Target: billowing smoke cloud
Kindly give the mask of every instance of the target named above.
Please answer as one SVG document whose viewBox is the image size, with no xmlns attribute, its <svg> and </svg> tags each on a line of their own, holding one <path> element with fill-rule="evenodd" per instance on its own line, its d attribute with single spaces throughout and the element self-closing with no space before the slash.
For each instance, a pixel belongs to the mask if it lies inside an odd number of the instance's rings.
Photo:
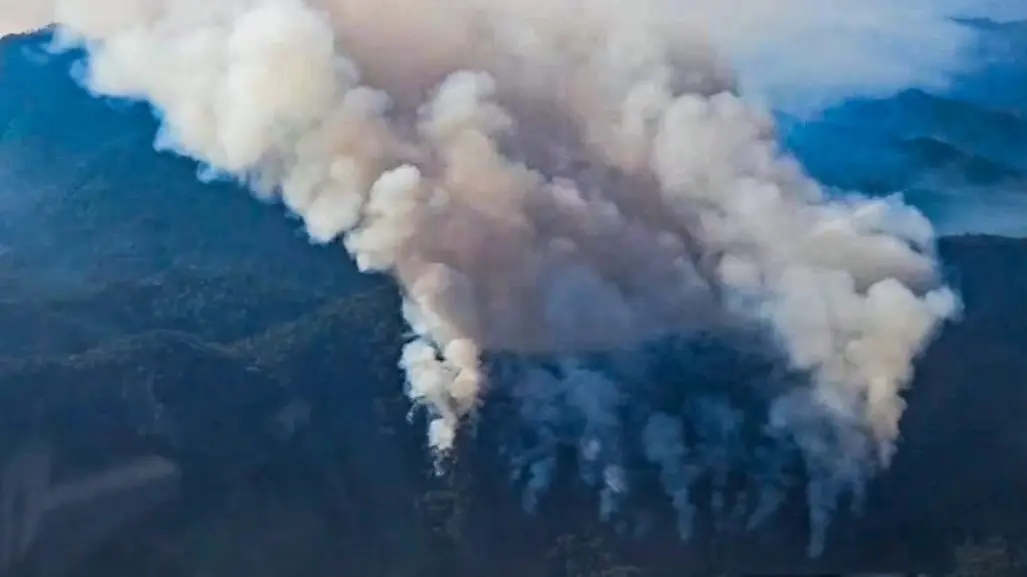
<svg viewBox="0 0 1027 577">
<path fill-rule="evenodd" d="M 931 91 L 944 91 L 950 88 L 954 78 L 989 64 L 997 55 L 983 53 L 981 32 L 962 20 L 980 18 L 1003 21 L 1027 20 L 1027 4 L 1013 0 L 917 0 L 901 3 L 871 0 L 856 3 L 845 0 L 776 2 L 767 0 L 755 2 L 763 11 L 743 9 L 741 19 L 748 24 L 744 28 L 722 27 L 739 33 L 722 40 L 738 72 L 745 90 L 776 108 L 795 114 L 806 115 L 849 98 L 880 98 L 913 87 Z M 766 26 L 769 19 L 769 28 L 753 35 L 752 28 Z M 769 14 L 777 9 L 785 14 Z"/>
<path fill-rule="evenodd" d="M 363 271 L 389 273 L 400 285 L 412 337 L 401 356 L 411 400 L 429 412 L 429 444 L 443 454 L 454 446 L 463 421 L 475 415 L 491 381 L 483 359 L 489 354 L 542 355 L 557 363 L 555 370 L 529 370 L 511 389 L 539 442 L 534 453 L 518 456 L 531 489 L 544 489 L 556 463 L 552 446 L 573 439 L 584 476 L 601 489 L 603 513 L 612 513 L 627 488 L 622 410 L 632 397 L 631 388 L 580 361 L 593 352 L 634 350 L 666 337 L 705 331 L 761 330 L 772 336 L 793 371 L 808 376 L 805 386 L 783 389 L 770 404 L 767 431 L 798 446 L 812 479 L 809 496 L 818 551 L 827 516 L 842 491 L 860 491 L 865 478 L 890 460 L 915 359 L 942 322 L 958 311 L 958 300 L 936 275 L 931 224 L 897 199 L 830 197 L 777 147 L 772 119 L 740 98 L 730 66 L 800 30 L 817 31 L 842 23 L 861 34 L 929 23 L 940 36 L 950 31 L 935 12 L 867 3 L 754 1 L 482 0 L 380 2 L 369 0 L 60 0 L 51 4 L 4 0 L 0 17 L 7 22 L 57 22 L 60 45 L 86 47 L 90 56 L 83 83 L 97 95 L 147 100 L 164 118 L 156 146 L 198 159 L 213 172 L 245 180 L 259 196 L 277 198 L 302 218 L 314 242 L 341 241 Z M 728 509 L 723 485 L 740 449 L 741 417 L 728 403 L 703 401 L 680 414 L 652 413 L 638 436 L 679 512 L 683 535 L 690 531 L 690 487 L 702 470 L 714 476 L 715 509 Z M 750 522 L 765 516 L 781 498 L 779 452 L 773 448 L 754 457 L 766 482 Z M 822 71 L 808 59 L 825 52 L 805 46 L 802 71 Z M 857 73 L 829 50 L 830 66 L 850 77 Z M 885 71 L 883 84 L 894 83 L 899 73 Z"/>
</svg>

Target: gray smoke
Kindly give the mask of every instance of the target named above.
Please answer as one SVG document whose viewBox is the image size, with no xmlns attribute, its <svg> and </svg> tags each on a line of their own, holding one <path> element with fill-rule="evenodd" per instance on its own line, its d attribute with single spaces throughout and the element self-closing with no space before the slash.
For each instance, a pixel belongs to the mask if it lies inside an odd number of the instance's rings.
<svg viewBox="0 0 1027 577">
<path fill-rule="evenodd" d="M 930 223 L 899 200 L 830 196 L 777 148 L 772 118 L 740 97 L 725 57 L 779 45 L 785 34 L 859 16 L 849 24 L 863 32 L 890 21 L 866 9 L 811 1 L 617 0 L 479 0 L 382 2 L 369 0 L 0 0 L 0 19 L 8 28 L 56 23 L 61 46 L 87 48 L 90 58 L 83 82 L 94 94 L 149 101 L 164 119 L 157 147 L 195 158 L 214 172 L 244 180 L 261 197 L 279 199 L 303 221 L 313 241 L 342 243 L 363 271 L 389 273 L 400 285 L 412 337 L 402 355 L 410 399 L 429 413 L 429 443 L 439 453 L 451 450 L 465 419 L 476 414 L 490 381 L 481 359 L 492 352 L 543 355 L 559 360 L 559 370 L 531 373 L 513 388 L 524 420 L 537 429 L 540 450 L 520 456 L 533 490 L 545 489 L 555 464 L 555 446 L 573 440 L 585 478 L 601 489 L 603 513 L 611 514 L 626 491 L 620 411 L 633 391 L 577 362 L 586 353 L 633 349 L 666 336 L 751 326 L 771 334 L 794 371 L 809 374 L 809 385 L 785 392 L 772 403 L 767 429 L 772 437 L 794 439 L 814 480 L 809 493 L 814 529 L 820 535 L 840 492 L 856 490 L 891 458 L 914 361 L 943 321 L 958 312 L 958 298 L 938 280 Z M 738 459 L 739 414 L 715 402 L 684 415 L 701 434 L 686 440 L 676 416 L 654 414 L 643 430 L 644 454 L 657 465 L 687 534 L 691 512 L 689 489 L 701 468 L 714 476 L 717 508 L 726 509 L 725 478 Z M 751 522 L 767 514 L 782 490 L 773 464 Z M 885 11 L 907 23 L 940 26 L 936 12 L 909 8 Z"/>
</svg>

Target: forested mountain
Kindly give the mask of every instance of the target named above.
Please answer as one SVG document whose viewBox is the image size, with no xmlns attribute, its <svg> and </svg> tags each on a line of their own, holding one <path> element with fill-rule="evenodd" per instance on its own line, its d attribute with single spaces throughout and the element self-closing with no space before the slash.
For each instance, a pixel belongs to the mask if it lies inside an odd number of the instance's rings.
<svg viewBox="0 0 1027 577">
<path fill-rule="evenodd" d="M 643 537 L 625 535 L 598 519 L 595 496 L 567 474 L 532 515 L 525 514 L 490 425 L 484 424 L 442 476 L 433 475 L 419 422 L 409 423 L 397 357 L 405 336 L 395 288 L 380 278 L 359 276 L 339 248 L 310 246 L 278 207 L 261 205 L 230 183 L 200 184 L 192 163 L 151 151 L 154 122 L 145 108 L 90 99 L 65 73 L 72 57 L 45 58 L 39 38 L 9 39 L 0 51 L 0 216 L 0 453 L 7 464 L 0 517 L 0 561 L 16 575 L 75 577 L 289 575 L 560 577 L 734 573 L 846 573 L 866 570 L 1015 574 L 1027 534 L 1027 300 L 1027 241 L 985 236 L 946 237 L 940 247 L 947 274 L 965 299 L 965 315 L 943 333 L 921 360 L 902 425 L 902 445 L 892 468 L 872 485 L 864 516 L 854 519 L 841 512 L 825 555 L 816 561 L 805 558 L 806 521 L 800 493 L 766 527 L 749 535 L 702 535 L 685 545 L 659 522 Z M 925 162 L 953 157 L 945 144 L 911 142 Z M 11 494 L 21 478 L 45 487 L 34 500 Z"/>
</svg>

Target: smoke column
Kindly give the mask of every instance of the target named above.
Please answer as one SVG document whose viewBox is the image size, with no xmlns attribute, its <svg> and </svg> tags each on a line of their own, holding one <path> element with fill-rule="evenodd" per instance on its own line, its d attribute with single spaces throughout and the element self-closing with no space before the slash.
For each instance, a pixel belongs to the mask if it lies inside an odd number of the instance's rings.
<svg viewBox="0 0 1027 577">
<path fill-rule="evenodd" d="M 56 24 L 59 47 L 84 47 L 90 55 L 80 80 L 96 95 L 149 101 L 163 118 L 157 148 L 196 158 L 213 173 L 243 180 L 261 197 L 277 199 L 302 218 L 313 242 L 341 242 L 363 271 L 391 274 L 403 292 L 403 313 L 414 335 L 401 354 L 411 400 L 429 413 L 428 442 L 441 454 L 451 450 L 464 420 L 475 415 L 490 382 L 482 356 L 493 352 L 547 356 L 560 362 L 558 370 L 529 372 L 514 389 L 523 418 L 554 443 L 573 431 L 586 475 L 602 490 L 605 513 L 626 490 L 618 412 L 632 392 L 576 361 L 589 352 L 632 349 L 670 335 L 750 326 L 770 334 L 793 370 L 809 375 L 809 385 L 784 392 L 771 405 L 768 429 L 798 446 L 812 478 L 809 495 L 814 532 L 820 534 L 840 492 L 856 490 L 891 458 L 914 360 L 944 321 L 958 312 L 959 300 L 938 278 L 929 221 L 899 200 L 828 194 L 777 148 L 771 116 L 741 97 L 729 64 L 781 49 L 788 35 L 842 23 L 843 52 L 871 33 L 917 29 L 916 42 L 948 47 L 935 63 L 907 62 L 909 69 L 943 76 L 961 31 L 934 10 L 872 2 L 673 0 L 452 0 L 59 0 L 55 2 L 0 0 L 0 20 L 9 28 Z M 730 452 L 694 451 L 681 426 L 693 414 L 653 414 L 640 437 L 688 531 L 689 487 L 700 464 L 721 478 Z M 711 442 L 734 443 L 737 415 L 716 403 L 696 410 Z M 818 51 L 805 46 L 794 70 L 835 69 L 819 99 L 836 93 L 841 57 L 858 58 L 858 49 L 813 61 Z M 544 450 L 539 457 L 522 456 L 532 488 L 544 489 L 552 459 Z M 877 69 L 881 88 L 911 80 L 899 71 Z M 773 478 L 781 463 L 769 458 L 763 474 Z M 760 489 L 773 502 L 776 484 Z"/>
</svg>

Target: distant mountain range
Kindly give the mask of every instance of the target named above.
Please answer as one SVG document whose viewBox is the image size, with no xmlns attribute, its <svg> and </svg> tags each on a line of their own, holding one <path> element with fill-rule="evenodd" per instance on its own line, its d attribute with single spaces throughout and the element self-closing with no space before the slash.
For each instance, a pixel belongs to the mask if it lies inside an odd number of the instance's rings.
<svg viewBox="0 0 1027 577">
<path fill-rule="evenodd" d="M 779 114 L 784 145 L 797 155 L 812 175 L 827 185 L 875 194 L 903 193 L 907 199 L 925 211 L 945 234 L 990 233 L 1027 237 L 1027 208 L 1027 64 L 1021 55 L 1027 52 L 1027 24 L 1020 22 L 1000 24 L 977 20 L 971 23 L 983 32 L 979 67 L 953 80 L 950 89 L 943 93 L 930 93 L 913 88 L 887 98 L 850 100 L 808 119 Z"/>
</svg>

